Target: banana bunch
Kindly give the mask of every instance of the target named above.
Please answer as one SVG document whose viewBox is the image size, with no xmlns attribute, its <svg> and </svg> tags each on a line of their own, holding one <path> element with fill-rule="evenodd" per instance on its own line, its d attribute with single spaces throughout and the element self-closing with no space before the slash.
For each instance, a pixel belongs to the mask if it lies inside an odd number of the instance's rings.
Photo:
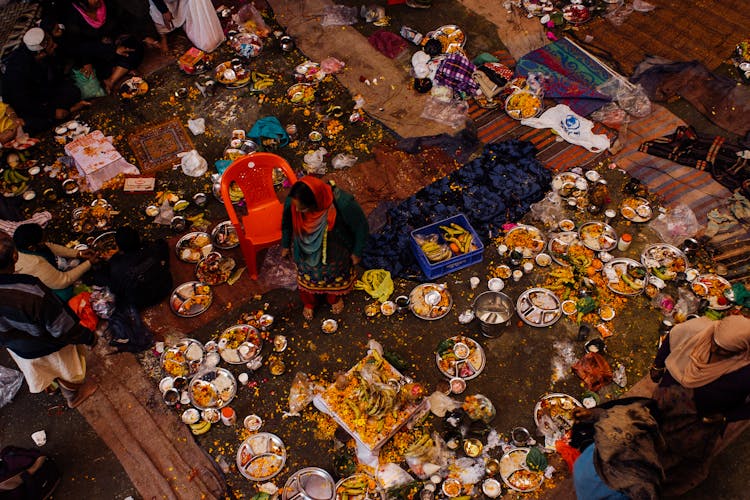
<svg viewBox="0 0 750 500">
<path fill-rule="evenodd" d="M 239 202 L 245 197 L 240 187 L 234 182 L 230 184 L 229 191 L 230 198 L 233 203 Z"/>
<path fill-rule="evenodd" d="M 201 435 L 206 433 L 211 427 L 211 423 L 202 419 L 201 421 L 189 425 L 189 426 L 193 435 Z"/>
<path fill-rule="evenodd" d="M 404 450 L 404 457 L 421 457 L 427 454 L 433 448 L 434 444 L 433 440 L 429 434 L 425 433 L 416 441 L 409 446 Z"/>
<path fill-rule="evenodd" d="M 455 223 L 452 223 L 447 226 L 443 225 L 439 227 L 443 232 L 443 239 L 449 243 L 453 243 L 455 245 L 453 248 L 453 253 L 460 254 L 466 253 L 472 250 L 473 244 L 473 238 L 470 232 L 463 227 Z"/>
<path fill-rule="evenodd" d="M 337 499 L 344 500 L 357 500 L 361 498 L 367 498 L 367 494 L 372 492 L 373 480 L 363 474 L 359 474 L 344 480 L 337 488 Z"/>
<path fill-rule="evenodd" d="M 266 89 L 270 87 L 275 83 L 273 79 L 270 75 L 257 72 L 252 72 L 251 77 L 253 84 L 253 90 L 257 91 L 261 91 Z"/>
<path fill-rule="evenodd" d="M 453 254 L 448 246 L 443 244 L 440 244 L 434 241 L 426 241 L 420 244 L 421 250 L 430 262 L 439 262 L 451 258 Z"/>
<path fill-rule="evenodd" d="M 376 419 L 382 419 L 389 413 L 396 409 L 397 395 L 397 390 L 388 385 L 384 385 L 376 388 L 372 387 L 369 394 L 367 397 L 365 410 L 368 416 L 370 416 Z"/>
<path fill-rule="evenodd" d="M 4 191 L 9 192 L 12 197 L 25 191 L 28 186 L 29 177 L 12 168 L 6 168 L 2 173 L 2 177 L 0 177 L 3 185 Z"/>
</svg>

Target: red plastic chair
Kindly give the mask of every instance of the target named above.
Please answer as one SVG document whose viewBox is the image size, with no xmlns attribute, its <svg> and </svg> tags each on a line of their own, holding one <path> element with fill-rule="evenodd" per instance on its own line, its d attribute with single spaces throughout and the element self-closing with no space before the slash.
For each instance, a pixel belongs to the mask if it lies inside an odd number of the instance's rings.
<svg viewBox="0 0 750 500">
<path fill-rule="evenodd" d="M 297 182 L 297 177 L 289 164 L 281 157 L 271 153 L 259 152 L 236 159 L 224 172 L 221 179 L 221 195 L 226 210 L 239 238 L 240 246 L 252 279 L 257 279 L 257 252 L 281 242 L 281 223 L 283 208 L 283 203 L 279 201 L 273 182 L 273 172 L 275 168 L 280 168 L 291 183 Z M 247 211 L 247 215 L 238 215 L 229 193 L 230 186 L 234 181 L 243 193 Z"/>
</svg>

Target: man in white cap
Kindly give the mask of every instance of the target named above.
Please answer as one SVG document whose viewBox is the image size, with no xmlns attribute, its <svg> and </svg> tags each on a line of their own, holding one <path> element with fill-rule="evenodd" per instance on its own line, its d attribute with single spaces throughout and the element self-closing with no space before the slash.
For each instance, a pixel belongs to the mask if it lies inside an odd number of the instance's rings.
<svg viewBox="0 0 750 500">
<path fill-rule="evenodd" d="M 2 81 L 3 100 L 12 107 L 25 123 L 25 129 L 32 135 L 50 128 L 57 122 L 64 120 L 84 107 L 91 104 L 86 101 L 82 101 L 80 91 L 71 80 L 65 77 L 55 60 L 56 42 L 40 28 L 30 28 L 23 37 L 23 44 L 14 50 L 8 59 Z"/>
</svg>

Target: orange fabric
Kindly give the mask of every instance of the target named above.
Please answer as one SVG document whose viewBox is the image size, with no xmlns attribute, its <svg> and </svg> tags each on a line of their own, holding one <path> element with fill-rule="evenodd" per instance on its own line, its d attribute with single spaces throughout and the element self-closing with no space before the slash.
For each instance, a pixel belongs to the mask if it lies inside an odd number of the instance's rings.
<svg viewBox="0 0 750 500">
<path fill-rule="evenodd" d="M 327 213 L 327 228 L 330 232 L 334 227 L 336 215 L 336 209 L 329 210 L 333 204 L 333 194 L 331 186 L 320 179 L 310 176 L 306 176 L 299 180 L 306 184 L 313 192 L 318 210 L 316 211 L 299 212 L 293 205 L 292 210 L 292 221 L 295 234 L 309 234 L 314 233 L 321 223 L 321 218 Z"/>
<path fill-rule="evenodd" d="M 555 443 L 555 447 L 556 451 L 563 459 L 567 465 L 570 472 L 572 473 L 574 466 L 575 462 L 581 454 L 579 450 L 571 446 L 563 440 L 557 440 Z"/>
<path fill-rule="evenodd" d="M 69 299 L 68 304 L 79 318 L 80 324 L 93 331 L 96 330 L 98 324 L 99 318 L 94 312 L 92 307 L 90 298 L 91 294 L 90 292 L 83 292 Z"/>
</svg>

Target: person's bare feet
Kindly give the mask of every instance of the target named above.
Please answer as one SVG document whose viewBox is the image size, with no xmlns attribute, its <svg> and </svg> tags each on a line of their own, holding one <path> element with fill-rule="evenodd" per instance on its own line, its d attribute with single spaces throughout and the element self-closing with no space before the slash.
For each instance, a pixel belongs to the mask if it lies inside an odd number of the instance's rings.
<svg viewBox="0 0 750 500">
<path fill-rule="evenodd" d="M 336 303 L 332 304 L 331 308 L 333 314 L 340 314 L 343 312 L 344 308 L 344 303 L 343 299 L 339 299 Z"/>
<path fill-rule="evenodd" d="M 309 321 L 313 319 L 314 313 L 314 308 L 304 307 L 303 309 L 303 313 L 302 313 L 305 320 Z"/>
</svg>

